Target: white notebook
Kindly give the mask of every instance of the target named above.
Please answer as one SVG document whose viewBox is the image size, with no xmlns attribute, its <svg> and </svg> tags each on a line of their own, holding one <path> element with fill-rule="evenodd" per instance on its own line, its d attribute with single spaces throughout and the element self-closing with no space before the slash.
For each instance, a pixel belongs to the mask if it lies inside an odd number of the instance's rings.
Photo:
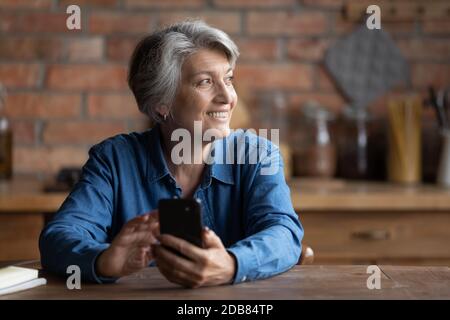
<svg viewBox="0 0 450 320">
<path fill-rule="evenodd" d="M 33 288 L 38 286 L 45 285 L 48 281 L 44 278 L 37 278 L 32 280 L 28 281 L 15 285 L 1 289 L 0 290 L 0 295 L 4 295 L 13 293 Z"/>
<path fill-rule="evenodd" d="M 46 284 L 46 279 L 42 278 L 38 278 L 38 270 L 29 268 L 20 267 L 12 266 L 8 266 L 10 267 L 0 268 L 0 295 L 11 293 L 28 289 L 38 286 Z"/>
</svg>

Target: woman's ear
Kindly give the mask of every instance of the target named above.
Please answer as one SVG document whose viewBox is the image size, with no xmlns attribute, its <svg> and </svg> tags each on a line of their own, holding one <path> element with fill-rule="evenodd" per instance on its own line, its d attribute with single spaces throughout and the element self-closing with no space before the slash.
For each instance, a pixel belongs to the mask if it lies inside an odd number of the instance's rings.
<svg viewBox="0 0 450 320">
<path fill-rule="evenodd" d="M 161 118 L 167 117 L 167 116 L 169 112 L 169 110 L 168 106 L 163 104 L 164 105 L 159 105 L 155 108 L 158 114 Z"/>
</svg>

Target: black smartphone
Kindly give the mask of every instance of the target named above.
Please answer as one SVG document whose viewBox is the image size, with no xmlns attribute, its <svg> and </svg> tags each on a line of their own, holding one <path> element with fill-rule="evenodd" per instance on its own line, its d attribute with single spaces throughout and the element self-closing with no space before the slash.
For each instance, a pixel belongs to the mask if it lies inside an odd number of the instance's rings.
<svg viewBox="0 0 450 320">
<path fill-rule="evenodd" d="M 199 247 L 203 247 L 202 240 L 202 229 L 203 229 L 201 217 L 201 207 L 198 201 L 194 199 L 181 199 L 177 198 L 175 199 L 163 199 L 159 201 L 158 207 L 159 211 L 160 233 L 162 234 L 166 233 L 183 239 Z"/>
</svg>

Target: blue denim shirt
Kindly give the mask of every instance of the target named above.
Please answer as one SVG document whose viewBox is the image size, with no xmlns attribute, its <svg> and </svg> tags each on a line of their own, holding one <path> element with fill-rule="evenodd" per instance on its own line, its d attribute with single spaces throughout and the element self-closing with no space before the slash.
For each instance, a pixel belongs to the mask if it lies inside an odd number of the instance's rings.
<svg viewBox="0 0 450 320">
<path fill-rule="evenodd" d="M 242 130 L 231 133 L 227 138 L 214 141 L 213 159 L 222 159 L 206 166 L 201 182 L 193 195 L 201 201 L 203 224 L 213 230 L 221 239 L 226 249 L 236 257 L 237 266 L 234 283 L 266 278 L 288 270 L 297 263 L 301 252 L 301 242 L 303 235 L 303 228 L 291 204 L 290 193 L 283 174 L 283 165 L 278 148 L 269 141 L 254 134 Z M 106 249 L 125 223 L 135 217 L 157 208 L 159 199 L 180 197 L 182 191 L 168 170 L 161 147 L 160 130 L 157 126 L 142 133 L 122 134 L 108 139 L 92 147 L 89 152 L 89 158 L 82 171 L 82 176 L 53 219 L 42 231 L 39 242 L 42 266 L 50 271 L 67 276 L 66 270 L 69 265 L 77 265 L 81 268 L 82 280 L 102 283 L 116 280 L 97 276 L 95 270 L 95 262 L 100 253 Z M 232 142 L 245 148 L 233 147 L 235 152 L 228 151 Z M 225 155 L 234 160 L 234 164 L 223 160 Z M 258 150 L 256 161 L 248 160 Z"/>
</svg>

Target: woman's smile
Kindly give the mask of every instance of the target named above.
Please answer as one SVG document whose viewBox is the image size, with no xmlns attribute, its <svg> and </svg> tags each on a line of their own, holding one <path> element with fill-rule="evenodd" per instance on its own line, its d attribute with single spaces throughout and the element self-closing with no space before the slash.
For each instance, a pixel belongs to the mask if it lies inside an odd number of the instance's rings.
<svg viewBox="0 0 450 320">
<path fill-rule="evenodd" d="M 229 111 L 210 111 L 206 112 L 206 115 L 211 118 L 215 120 L 223 121 L 227 121 L 228 120 L 230 115 Z"/>
</svg>

